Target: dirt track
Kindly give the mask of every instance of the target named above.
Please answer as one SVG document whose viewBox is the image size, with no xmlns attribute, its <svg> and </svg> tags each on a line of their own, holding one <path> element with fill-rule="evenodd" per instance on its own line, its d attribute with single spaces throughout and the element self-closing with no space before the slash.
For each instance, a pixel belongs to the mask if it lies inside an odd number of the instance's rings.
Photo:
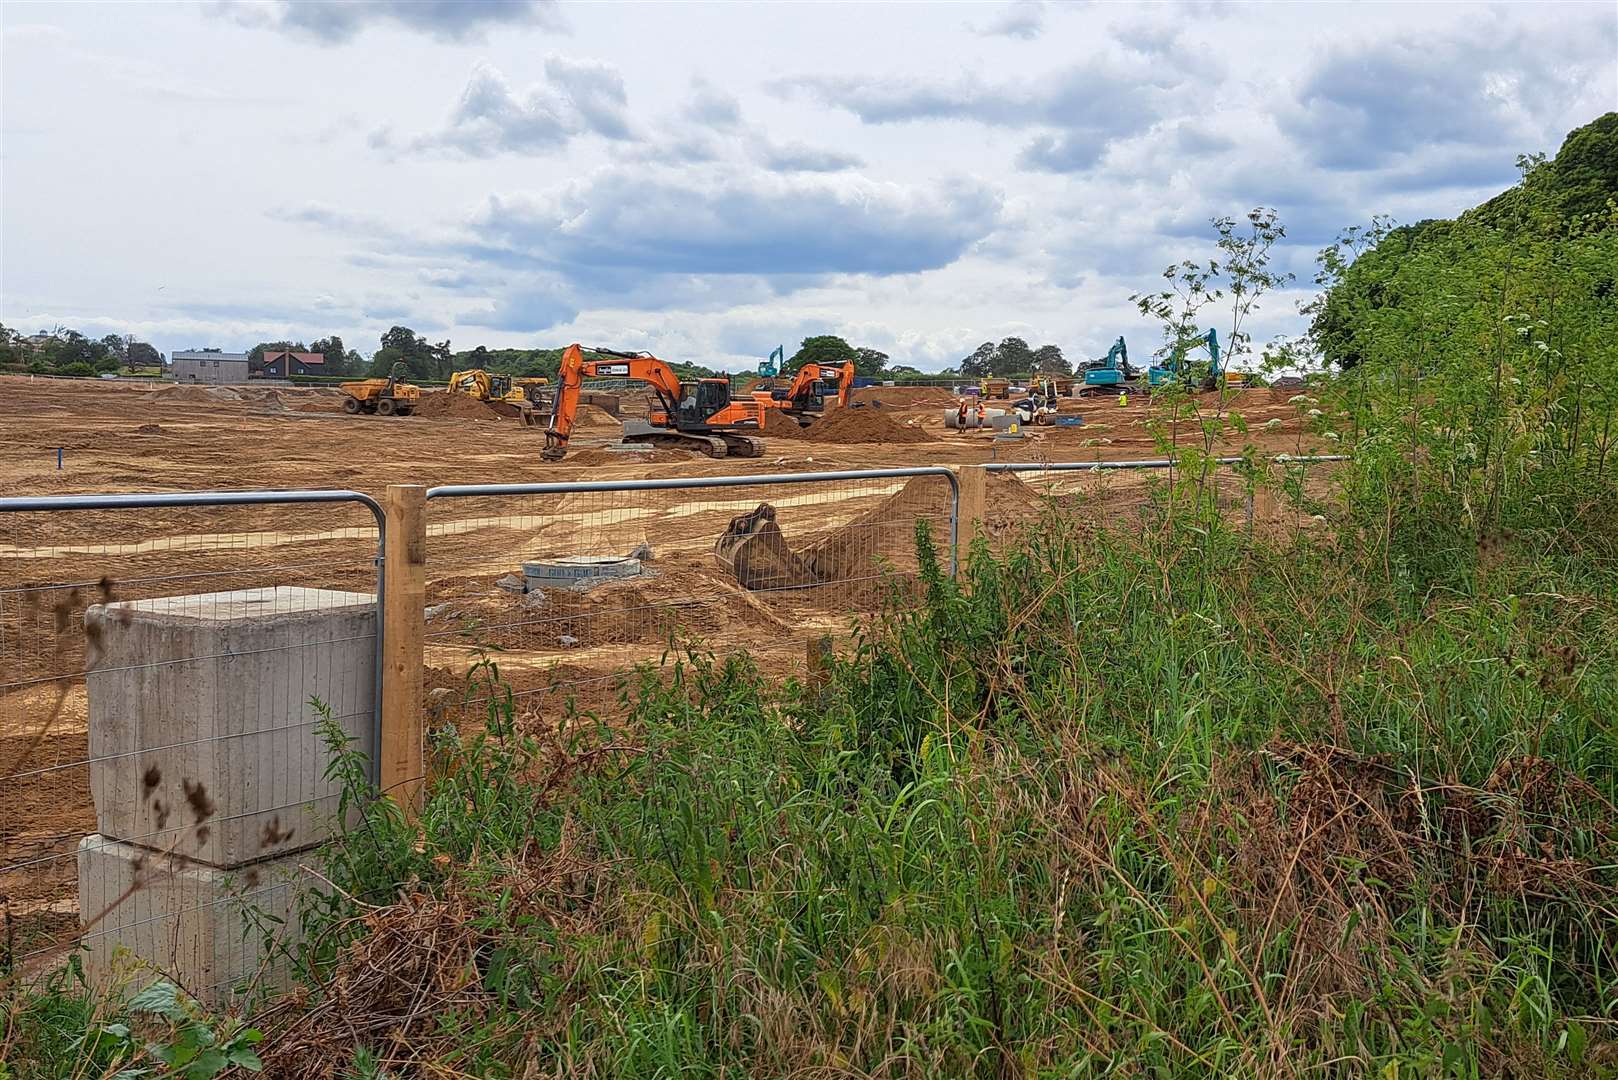
<svg viewBox="0 0 1618 1080">
<path fill-rule="evenodd" d="M 428 661 L 435 708 L 460 697 L 458 676 L 480 649 L 493 649 L 524 713 L 552 713 L 567 694 L 586 707 L 607 707 L 618 696 L 613 672 L 661 654 L 672 637 L 690 636 L 710 647 L 748 646 L 785 671 L 799 665 L 806 636 L 845 627 L 852 612 L 871 609 L 884 590 L 879 565 L 909 565 L 915 518 L 929 517 L 942 540 L 947 530 L 947 488 L 940 479 L 773 487 L 465 500 L 430 504 Z M 1021 443 L 944 430 L 944 390 L 868 388 L 856 399 L 884 419 L 847 428 L 901 427 L 911 443 L 846 443 L 769 437 L 763 458 L 717 460 L 662 451 L 648 458 L 608 451 L 619 424 L 594 408 L 584 407 L 567 461 L 541 462 L 542 433 L 496 415 L 392 418 L 345 415 L 333 391 L 151 387 L 5 377 L 0 382 L 7 412 L 0 434 L 0 490 L 9 495 L 268 488 L 347 488 L 379 495 L 387 485 L 657 478 L 985 462 L 1131 460 L 1162 455 L 1146 426 L 1152 407 L 1140 398 L 1124 409 L 1106 397 L 1064 404 L 1087 421 L 1081 428 L 1040 428 Z M 39 860 L 27 871 L 0 872 L 0 889 L 26 924 L 43 933 L 70 929 L 74 842 L 94 825 L 86 771 L 83 609 L 108 595 L 130 598 L 285 584 L 373 591 L 374 532 L 369 513 L 356 507 L 320 506 L 0 515 L 0 777 L 14 775 L 0 827 L 0 865 Z M 710 550 L 730 517 L 769 500 L 790 543 L 837 551 L 844 577 L 831 586 L 748 594 L 716 567 Z M 623 554 L 642 543 L 652 550 L 647 577 L 581 594 L 551 593 L 541 604 L 495 585 L 528 558 L 566 554 Z M 1232 398 L 1260 446 L 1274 452 L 1318 449 L 1298 439 L 1299 410 L 1280 392 L 1250 391 Z M 1090 514 L 1123 514 L 1144 500 L 1150 477 L 1133 473 L 1071 479 L 1090 495 Z M 996 489 L 998 522 L 1027 515 L 1029 501 L 1010 487 Z M 1215 449 L 1239 452 L 1241 437 Z"/>
</svg>

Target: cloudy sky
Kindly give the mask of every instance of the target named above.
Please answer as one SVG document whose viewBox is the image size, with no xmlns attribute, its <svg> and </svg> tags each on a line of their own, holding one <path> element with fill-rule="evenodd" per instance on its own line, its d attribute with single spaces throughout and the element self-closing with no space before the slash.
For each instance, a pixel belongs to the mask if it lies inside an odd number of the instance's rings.
<svg viewBox="0 0 1618 1080">
<path fill-rule="evenodd" d="M 1092 357 L 1123 332 L 1143 357 L 1157 338 L 1127 301 L 1174 259 L 1207 254 L 1208 217 L 1274 205 L 1291 234 L 1281 260 L 1307 282 L 1313 252 L 1341 227 L 1384 211 L 1403 221 L 1453 214 L 1510 184 L 1518 152 L 1554 150 L 1567 130 L 1618 106 L 1618 4 L 925 4 L 587 4 L 483 0 L 33 4 L 2 4 L 0 321 L 28 332 L 60 324 L 96 334 L 134 332 L 166 350 L 340 334 L 367 354 L 396 322 L 459 347 L 594 344 L 651 349 L 669 358 L 738 366 L 812 333 L 837 333 L 932 370 L 1009 333 Z M 1254 328 L 1261 338 L 1296 328 L 1295 294 L 1275 298 Z"/>
</svg>

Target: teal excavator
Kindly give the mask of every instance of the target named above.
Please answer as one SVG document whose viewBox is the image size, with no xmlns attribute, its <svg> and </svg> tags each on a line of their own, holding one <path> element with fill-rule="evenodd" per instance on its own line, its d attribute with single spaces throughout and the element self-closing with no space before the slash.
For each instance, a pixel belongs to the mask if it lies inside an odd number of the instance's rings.
<svg viewBox="0 0 1618 1080">
<path fill-rule="evenodd" d="M 1084 373 L 1084 387 L 1096 387 L 1103 388 L 1120 386 L 1131 380 L 1135 374 L 1130 367 L 1124 338 L 1120 336 L 1109 350 L 1105 358 L 1091 362 Z"/>
<path fill-rule="evenodd" d="M 1222 374 L 1222 359 L 1216 330 L 1211 328 L 1203 335 L 1181 341 L 1171 348 L 1163 364 L 1151 366 L 1148 370 L 1148 382 L 1151 387 L 1156 387 L 1172 381 L 1181 381 L 1188 389 L 1192 386 L 1195 374 L 1201 373 L 1200 383 L 1203 389 L 1212 389 L 1220 385 Z M 1211 360 L 1205 372 L 1198 372 L 1193 369 L 1202 367 L 1188 362 L 1186 354 L 1189 350 L 1205 346 Z"/>
<path fill-rule="evenodd" d="M 760 378 L 773 379 L 780 374 L 781 367 L 784 362 L 784 346 L 778 345 L 769 355 L 767 360 L 758 364 L 757 373 Z"/>
</svg>

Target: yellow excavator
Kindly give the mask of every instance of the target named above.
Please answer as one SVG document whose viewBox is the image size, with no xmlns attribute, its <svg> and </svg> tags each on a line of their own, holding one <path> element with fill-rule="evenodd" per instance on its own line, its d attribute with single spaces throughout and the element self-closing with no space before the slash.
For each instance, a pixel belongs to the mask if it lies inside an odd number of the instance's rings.
<svg viewBox="0 0 1618 1080">
<path fill-rule="evenodd" d="M 542 377 L 517 377 L 507 374 L 491 372 L 483 369 L 453 372 L 448 387 L 451 392 L 465 394 L 481 401 L 498 401 L 520 406 L 526 403 L 538 403 L 541 396 L 540 390 L 548 385 L 549 380 Z"/>
</svg>

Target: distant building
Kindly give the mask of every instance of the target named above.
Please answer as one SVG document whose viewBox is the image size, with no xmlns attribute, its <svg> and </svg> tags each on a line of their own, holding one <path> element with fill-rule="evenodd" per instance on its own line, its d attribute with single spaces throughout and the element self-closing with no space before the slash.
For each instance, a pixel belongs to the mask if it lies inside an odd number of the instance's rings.
<svg viewBox="0 0 1618 1080">
<path fill-rule="evenodd" d="M 272 379 L 288 379 L 295 376 L 325 375 L 325 357 L 318 353 L 286 351 L 271 353 L 265 352 L 261 377 Z"/>
<path fill-rule="evenodd" d="M 248 382 L 248 355 L 243 353 L 228 353 L 215 349 L 204 349 L 191 351 L 175 351 L 171 357 L 171 374 L 176 382 L 221 385 Z"/>
</svg>

